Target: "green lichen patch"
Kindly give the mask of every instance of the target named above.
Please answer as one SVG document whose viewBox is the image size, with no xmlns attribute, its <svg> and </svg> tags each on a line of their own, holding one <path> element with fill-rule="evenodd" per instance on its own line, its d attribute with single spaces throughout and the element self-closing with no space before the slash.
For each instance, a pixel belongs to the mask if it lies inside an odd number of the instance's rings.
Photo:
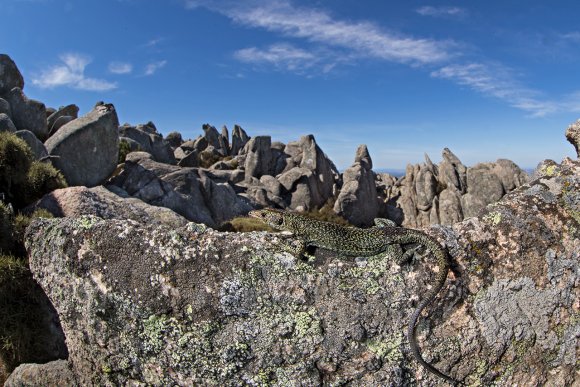
<svg viewBox="0 0 580 387">
<path fill-rule="evenodd" d="M 403 355 L 401 351 L 401 346 L 403 339 L 403 334 L 399 332 L 394 336 L 390 337 L 385 340 L 380 341 L 378 340 L 369 340 L 366 344 L 368 349 L 378 358 L 385 362 L 389 363 L 401 361 L 403 359 Z"/>
<path fill-rule="evenodd" d="M 502 215 L 500 212 L 494 211 L 483 216 L 483 221 L 493 226 L 497 226 L 501 221 L 502 219 Z"/>
</svg>

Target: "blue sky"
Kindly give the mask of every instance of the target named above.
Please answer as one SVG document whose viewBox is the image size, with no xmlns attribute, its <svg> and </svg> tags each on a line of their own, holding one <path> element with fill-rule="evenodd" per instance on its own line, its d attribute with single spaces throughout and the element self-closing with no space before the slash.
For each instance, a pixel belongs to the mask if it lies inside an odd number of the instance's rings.
<svg viewBox="0 0 580 387">
<path fill-rule="evenodd" d="M 367 143 L 376 168 L 404 168 L 407 163 L 421 162 L 425 152 L 438 162 L 443 147 L 449 147 L 466 165 L 508 157 L 526 169 L 549 157 L 558 161 L 575 153 L 562 134 L 568 125 L 580 117 L 580 25 L 578 19 L 580 4 L 575 1 L 499 1 L 273 0 L 112 0 L 90 1 L 38 0 L 0 0 L 3 32 L 0 36 L 0 51 L 13 57 L 25 78 L 25 94 L 55 107 L 75 102 L 85 114 L 99 99 L 115 104 L 121 122 L 140 123 L 152 120 L 164 135 L 177 129 L 186 138 L 200 135 L 203 122 L 216 126 L 240 124 L 252 136 L 268 133 L 275 140 L 286 142 L 312 132 L 325 153 L 342 169 L 351 165 L 358 144 Z"/>
</svg>

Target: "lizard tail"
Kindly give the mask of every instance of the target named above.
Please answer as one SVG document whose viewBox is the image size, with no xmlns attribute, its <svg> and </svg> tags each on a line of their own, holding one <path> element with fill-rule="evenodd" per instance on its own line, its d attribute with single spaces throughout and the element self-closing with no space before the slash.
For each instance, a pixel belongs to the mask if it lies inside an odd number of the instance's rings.
<svg viewBox="0 0 580 387">
<path fill-rule="evenodd" d="M 427 235 L 417 231 L 409 235 L 414 241 L 422 244 L 426 247 L 436 256 L 439 268 L 434 287 L 429 291 L 425 297 L 419 304 L 411 316 L 408 328 L 407 335 L 412 354 L 417 361 L 427 370 L 454 385 L 460 385 L 460 382 L 443 373 L 423 359 L 420 349 L 417 343 L 416 332 L 416 327 L 418 319 L 424 308 L 431 304 L 436 296 L 443 287 L 445 283 L 449 269 L 449 260 L 446 252 L 435 239 Z"/>
</svg>

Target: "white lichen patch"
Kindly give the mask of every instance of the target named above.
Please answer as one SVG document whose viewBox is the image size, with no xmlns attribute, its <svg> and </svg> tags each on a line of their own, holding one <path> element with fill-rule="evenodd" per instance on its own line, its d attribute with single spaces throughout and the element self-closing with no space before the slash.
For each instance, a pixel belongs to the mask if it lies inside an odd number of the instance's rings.
<svg viewBox="0 0 580 387">
<path fill-rule="evenodd" d="M 93 282 L 94 282 L 101 293 L 106 294 L 110 291 L 110 289 L 105 283 L 103 279 L 103 276 L 101 272 L 95 269 L 92 269 L 90 273 L 90 277 Z"/>
</svg>

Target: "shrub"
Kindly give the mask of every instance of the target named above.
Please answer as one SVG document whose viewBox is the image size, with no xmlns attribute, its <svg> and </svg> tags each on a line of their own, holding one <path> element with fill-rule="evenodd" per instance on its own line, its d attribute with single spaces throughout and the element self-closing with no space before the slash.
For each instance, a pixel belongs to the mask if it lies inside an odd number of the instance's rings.
<svg viewBox="0 0 580 387">
<path fill-rule="evenodd" d="M 51 165 L 34 160 L 33 153 L 25 142 L 12 133 L 6 132 L 0 133 L 0 192 L 4 192 L 6 201 L 12 204 L 17 209 L 22 208 L 47 193 L 55 189 L 66 187 L 66 182 L 62 174 Z"/>
<path fill-rule="evenodd" d="M 321 208 L 317 210 L 315 209 L 303 214 L 305 215 L 318 220 L 349 226 L 351 225 L 349 222 L 334 212 L 333 208 L 334 206 L 334 201 L 330 198 Z"/>
<path fill-rule="evenodd" d="M 27 175 L 26 191 L 23 195 L 26 203 L 31 203 L 46 194 L 57 189 L 67 187 L 67 183 L 62 173 L 55 169 L 52 165 L 37 161 L 33 161 Z"/>
<path fill-rule="evenodd" d="M 29 169 L 33 159 L 33 154 L 26 142 L 10 132 L 0 132 L 0 192 L 4 193 L 8 202 L 12 202 L 16 199 L 18 199 L 17 194 L 18 189 L 25 186 L 26 180 L 26 173 Z"/>
<path fill-rule="evenodd" d="M 124 140 L 122 140 L 119 142 L 118 163 L 119 164 L 121 164 L 125 162 L 127 154 L 131 153 L 131 148 L 130 143 Z"/>
<path fill-rule="evenodd" d="M 258 219 L 247 217 L 238 217 L 223 223 L 219 228 L 220 231 L 240 232 L 263 231 L 268 231 L 272 232 L 274 230 L 262 222 Z"/>
<path fill-rule="evenodd" d="M 0 253 L 7 253 L 11 252 L 14 247 L 14 214 L 12 208 L 8 205 L 0 201 Z"/>
</svg>

